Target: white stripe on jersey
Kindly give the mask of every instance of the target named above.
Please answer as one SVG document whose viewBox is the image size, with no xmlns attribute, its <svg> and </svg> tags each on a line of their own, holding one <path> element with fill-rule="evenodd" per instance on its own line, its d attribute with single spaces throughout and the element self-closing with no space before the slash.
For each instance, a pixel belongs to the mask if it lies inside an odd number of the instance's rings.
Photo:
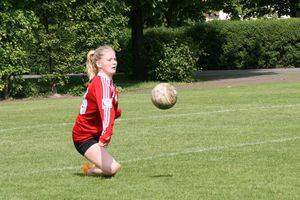
<svg viewBox="0 0 300 200">
<path fill-rule="evenodd" d="M 103 99 L 108 99 L 110 98 L 109 93 L 110 95 L 110 81 L 100 76 L 103 88 Z M 104 118 L 102 123 L 103 125 L 103 130 L 104 130 L 108 127 L 110 119 L 110 109 L 112 108 L 103 108 L 104 114 Z"/>
</svg>

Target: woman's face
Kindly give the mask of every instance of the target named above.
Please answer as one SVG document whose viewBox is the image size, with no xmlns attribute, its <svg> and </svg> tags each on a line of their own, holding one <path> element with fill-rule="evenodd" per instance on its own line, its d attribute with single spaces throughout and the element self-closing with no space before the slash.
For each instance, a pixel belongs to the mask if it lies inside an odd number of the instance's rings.
<svg viewBox="0 0 300 200">
<path fill-rule="evenodd" d="M 103 52 L 103 55 L 101 59 L 95 62 L 100 70 L 100 72 L 105 74 L 106 75 L 110 78 L 116 73 L 117 67 L 117 60 L 115 52 L 112 50 L 108 49 Z"/>
</svg>

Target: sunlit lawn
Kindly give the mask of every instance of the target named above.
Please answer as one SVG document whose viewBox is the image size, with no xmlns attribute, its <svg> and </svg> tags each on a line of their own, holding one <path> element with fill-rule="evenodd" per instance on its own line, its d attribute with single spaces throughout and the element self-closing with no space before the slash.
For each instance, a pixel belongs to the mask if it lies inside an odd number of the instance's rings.
<svg viewBox="0 0 300 200">
<path fill-rule="evenodd" d="M 82 175 L 81 166 L 85 161 L 76 151 L 72 143 L 71 132 L 81 101 L 80 97 L 33 99 L 0 102 L 0 153 L 1 157 L 0 192 L 0 199 L 156 199 L 189 199 L 221 200 L 242 199 L 280 199 L 285 200 L 300 199 L 300 122 L 300 83 L 291 83 L 287 84 L 271 84 L 243 87 L 200 89 L 182 89 L 178 91 L 178 102 L 171 110 L 159 110 L 152 105 L 150 99 L 150 89 L 139 91 L 121 93 L 119 99 L 123 115 L 115 124 L 113 139 L 108 149 L 123 166 L 120 172 L 113 178 L 86 177 Z"/>
</svg>

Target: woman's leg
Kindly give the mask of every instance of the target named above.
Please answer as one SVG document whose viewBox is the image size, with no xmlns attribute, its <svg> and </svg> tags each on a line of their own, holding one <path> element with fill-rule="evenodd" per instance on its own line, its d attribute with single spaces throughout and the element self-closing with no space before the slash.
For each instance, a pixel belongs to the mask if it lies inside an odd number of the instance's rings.
<svg viewBox="0 0 300 200">
<path fill-rule="evenodd" d="M 96 175 L 111 176 L 115 175 L 120 168 L 121 166 L 106 150 L 103 146 L 102 148 L 99 144 L 94 144 L 86 151 L 84 156 L 96 166 L 89 171 L 91 172 L 90 174 Z"/>
</svg>

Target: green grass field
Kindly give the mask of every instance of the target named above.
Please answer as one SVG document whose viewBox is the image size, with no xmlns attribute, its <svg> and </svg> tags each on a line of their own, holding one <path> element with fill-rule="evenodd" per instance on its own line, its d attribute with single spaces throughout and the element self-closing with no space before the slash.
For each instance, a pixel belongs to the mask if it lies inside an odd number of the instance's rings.
<svg viewBox="0 0 300 200">
<path fill-rule="evenodd" d="M 128 92 L 120 94 L 119 101 L 124 114 L 115 124 L 114 135 L 108 149 L 116 159 L 122 163 L 123 167 L 115 177 L 108 179 L 97 177 L 86 177 L 82 175 L 81 166 L 86 160 L 75 151 L 71 137 L 71 130 L 81 103 L 81 98 L 41 99 L 32 99 L 0 102 L 0 154 L 1 158 L 0 189 L 0 199 L 107 199 L 114 200 L 125 199 L 132 200 L 139 199 L 172 200 L 176 199 L 228 200 L 236 199 L 263 200 L 275 199 L 288 200 L 300 199 L 300 91 L 300 83 L 288 83 L 284 84 L 270 84 L 242 87 L 199 89 L 183 89 L 178 91 L 178 102 L 171 110 L 158 110 L 150 102 L 150 91 Z"/>
</svg>

